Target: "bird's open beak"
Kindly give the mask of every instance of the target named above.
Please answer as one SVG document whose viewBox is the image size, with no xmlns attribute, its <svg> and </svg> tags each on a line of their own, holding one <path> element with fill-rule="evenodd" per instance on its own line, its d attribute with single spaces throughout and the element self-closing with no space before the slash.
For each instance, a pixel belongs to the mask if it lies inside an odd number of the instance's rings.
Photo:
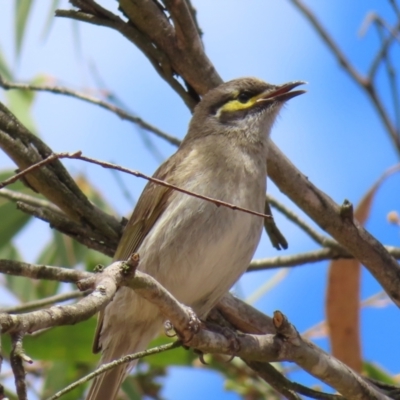
<svg viewBox="0 0 400 400">
<path fill-rule="evenodd" d="M 296 81 L 287 83 L 277 86 L 273 90 L 269 90 L 260 94 L 258 99 L 255 101 L 258 102 L 279 101 L 284 102 L 307 91 L 303 90 L 290 91 L 294 88 L 300 85 L 308 83 L 303 81 Z"/>
</svg>

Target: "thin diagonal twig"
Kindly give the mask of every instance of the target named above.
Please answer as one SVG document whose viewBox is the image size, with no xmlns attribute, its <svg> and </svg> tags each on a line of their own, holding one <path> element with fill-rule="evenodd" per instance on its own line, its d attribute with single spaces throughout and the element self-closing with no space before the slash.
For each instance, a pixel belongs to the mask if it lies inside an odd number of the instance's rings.
<svg viewBox="0 0 400 400">
<path fill-rule="evenodd" d="M 226 202 L 207 196 L 201 195 L 179 187 L 159 179 L 149 176 L 138 171 L 136 171 L 107 162 L 101 161 L 82 155 L 81 151 L 70 153 L 54 153 L 41 161 L 32 165 L 0 183 L 0 189 L 12 183 L 13 183 L 27 174 L 50 163 L 55 160 L 64 158 L 71 159 L 75 159 L 84 161 L 101 166 L 104 168 L 112 169 L 127 173 L 135 176 L 172 189 L 191 196 L 207 201 L 211 202 L 218 206 L 223 206 L 228 208 L 264 218 L 273 218 L 269 215 L 251 210 Z"/>
<path fill-rule="evenodd" d="M 143 129 L 150 132 L 176 146 L 180 145 L 180 141 L 179 139 L 164 132 L 140 118 L 126 111 L 125 110 L 110 103 L 84 93 L 72 90 L 66 87 L 58 86 L 38 85 L 10 82 L 6 81 L 0 74 L 0 86 L 7 90 L 15 89 L 31 91 L 41 91 L 64 95 L 76 98 L 101 107 L 114 113 L 122 119 L 130 121 L 139 126 Z"/>
<path fill-rule="evenodd" d="M 100 375 L 118 366 L 118 365 L 125 364 L 144 357 L 174 349 L 181 346 L 181 343 L 177 341 L 171 344 L 162 345 L 148 350 L 128 355 L 121 358 L 117 360 L 107 363 L 103 364 L 95 370 L 89 374 L 69 385 L 46 400 L 55 400 L 59 398 L 65 394 L 69 392 L 78 386 L 83 384 Z"/>
<path fill-rule="evenodd" d="M 50 210 L 57 213 L 62 213 L 60 209 L 49 201 L 33 196 L 12 190 L 2 188 L 0 191 L 0 196 L 13 201 L 16 202 L 20 201 L 33 206 L 38 207 L 42 207 Z"/>
<path fill-rule="evenodd" d="M 389 82 L 389 86 L 392 98 L 396 127 L 400 135 L 400 118 L 399 95 L 397 81 L 396 70 L 393 65 L 389 53 L 389 46 L 394 41 L 389 39 L 396 38 L 390 30 L 392 36 L 385 38 L 383 31 L 384 26 L 389 29 L 384 23 L 381 19 L 379 23 L 376 24 L 377 30 L 380 37 L 381 43 L 381 51 L 378 53 L 376 63 L 379 64 L 379 59 L 382 59 L 384 64 L 386 68 L 386 72 Z M 400 20 L 395 29 L 400 30 Z M 370 72 L 375 74 L 377 69 L 376 65 L 376 70 L 373 73 L 372 67 Z"/>
<path fill-rule="evenodd" d="M 397 25 L 392 29 L 390 31 L 391 35 L 387 36 L 384 40 L 381 37 L 382 41 L 380 48 L 371 64 L 368 74 L 369 80 L 373 80 L 375 77 L 379 66 L 382 60 L 387 59 L 387 55 L 389 48 L 395 39 L 398 37 L 394 35 L 394 32 L 398 32 L 400 28 L 400 20 Z M 384 26 L 382 20 L 378 20 L 382 22 L 376 26 Z"/>
<path fill-rule="evenodd" d="M 89 292 L 84 292 L 77 290 L 70 292 L 56 295 L 35 301 L 14 306 L 5 308 L 0 308 L 0 313 L 17 313 L 24 312 L 32 310 L 57 303 L 66 301 L 82 297 Z"/>
<path fill-rule="evenodd" d="M 321 23 L 310 9 L 300 0 L 290 0 L 293 5 L 303 14 L 327 46 L 343 68 L 356 83 L 366 92 L 377 112 L 393 143 L 400 154 L 400 137 L 385 108 L 371 80 L 366 77 L 361 75 L 354 67 Z"/>
</svg>

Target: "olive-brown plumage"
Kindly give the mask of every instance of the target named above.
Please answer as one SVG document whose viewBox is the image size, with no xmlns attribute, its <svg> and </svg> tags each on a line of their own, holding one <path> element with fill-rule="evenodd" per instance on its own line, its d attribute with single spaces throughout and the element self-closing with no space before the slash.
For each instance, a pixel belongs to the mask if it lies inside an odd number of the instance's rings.
<svg viewBox="0 0 400 400">
<path fill-rule="evenodd" d="M 128 222 L 115 255 L 114 260 L 125 260 L 134 252 L 138 252 L 141 259 L 139 269 L 154 277 L 181 302 L 193 308 L 199 317 L 204 317 L 245 271 L 259 242 L 263 220 L 259 217 L 224 207 L 216 207 L 213 203 L 149 182 L 146 186 Z M 177 152 L 162 164 L 155 173 L 154 177 L 190 191 L 217 199 L 259 212 L 263 212 L 266 186 L 266 162 L 269 133 L 280 108 L 285 101 L 304 92 L 291 90 L 303 82 L 294 82 L 279 86 L 271 85 L 255 78 L 242 78 L 225 83 L 207 93 L 195 109 L 187 134 Z M 143 350 L 162 328 L 163 318 L 157 308 L 127 288 L 120 288 L 113 300 L 100 315 L 94 343 L 94 351 L 102 351 L 101 363 L 109 362 L 124 355 Z M 115 399 L 121 384 L 131 365 L 120 366 L 96 378 L 88 394 L 87 400 Z"/>
</svg>

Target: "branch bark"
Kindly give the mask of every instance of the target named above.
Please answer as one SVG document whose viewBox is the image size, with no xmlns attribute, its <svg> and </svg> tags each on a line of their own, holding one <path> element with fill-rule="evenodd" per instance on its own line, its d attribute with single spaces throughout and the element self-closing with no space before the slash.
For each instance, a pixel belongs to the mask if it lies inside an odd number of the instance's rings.
<svg viewBox="0 0 400 400">
<path fill-rule="evenodd" d="M 15 336 L 33 332 L 43 329 L 66 324 L 74 324 L 89 318 L 108 304 L 119 286 L 129 286 L 139 295 L 156 305 L 164 316 L 171 322 L 184 344 L 204 352 L 232 355 L 236 355 L 246 360 L 262 362 L 293 361 L 307 371 L 333 387 L 349 399 L 387 399 L 382 394 L 343 364 L 327 354 L 305 339 L 301 338 L 297 331 L 282 313 L 276 311 L 272 320 L 241 302 L 227 295 L 218 307 L 220 311 L 243 332 L 256 330 L 257 334 L 241 334 L 236 337 L 238 346 L 232 347 L 231 337 L 226 337 L 219 332 L 215 332 L 199 327 L 193 328 L 193 312 L 187 307 L 181 304 L 157 282 L 152 277 L 135 270 L 140 258 L 134 255 L 127 263 L 115 262 L 102 272 L 96 274 L 84 272 L 64 274 L 63 268 L 33 266 L 24 275 L 48 277 L 77 282 L 80 290 L 95 289 L 91 294 L 72 305 L 54 306 L 47 309 L 18 315 L 0 314 L 0 325 L 2 333 L 9 333 Z M 237 310 L 250 311 L 239 315 Z M 232 308 L 236 314 L 232 316 Z M 241 315 L 245 316 L 241 322 Z"/>
</svg>

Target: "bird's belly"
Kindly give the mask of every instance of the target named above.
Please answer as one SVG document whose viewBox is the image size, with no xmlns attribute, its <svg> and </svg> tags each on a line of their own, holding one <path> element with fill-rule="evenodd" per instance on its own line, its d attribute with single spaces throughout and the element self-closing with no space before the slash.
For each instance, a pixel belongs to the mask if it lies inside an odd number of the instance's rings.
<svg viewBox="0 0 400 400">
<path fill-rule="evenodd" d="M 141 261 L 139 269 L 150 274 L 177 298 L 181 302 L 194 308 L 199 315 L 205 314 L 230 288 L 247 268 L 258 243 L 262 227 L 262 218 L 236 210 L 231 210 L 193 197 L 189 198 L 183 194 L 178 194 L 174 209 L 169 209 L 170 213 L 161 217 L 143 243 L 139 250 Z M 243 199 L 236 199 L 234 204 L 260 211 L 262 201 L 258 201 Z"/>
</svg>

